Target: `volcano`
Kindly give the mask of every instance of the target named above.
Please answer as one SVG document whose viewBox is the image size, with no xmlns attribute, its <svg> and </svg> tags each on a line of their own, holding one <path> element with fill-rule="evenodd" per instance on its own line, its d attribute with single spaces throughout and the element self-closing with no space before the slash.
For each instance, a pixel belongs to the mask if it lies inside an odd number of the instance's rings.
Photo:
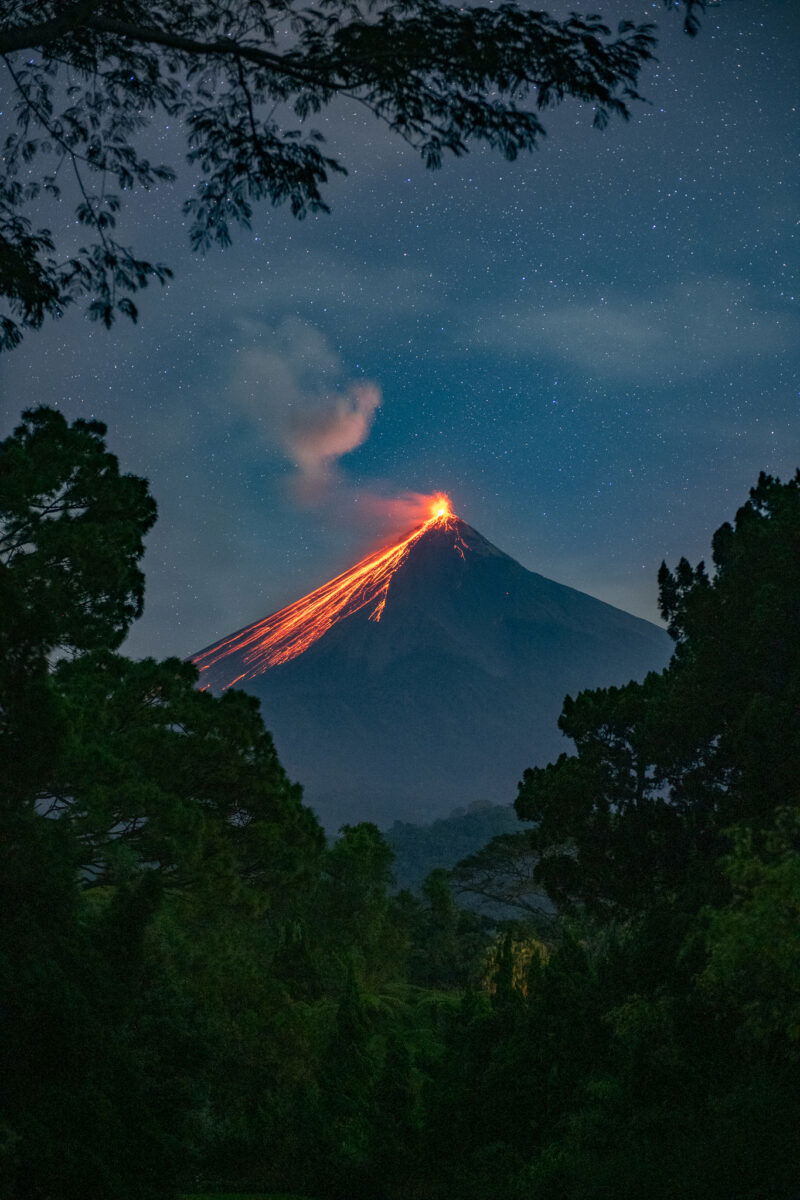
<svg viewBox="0 0 800 1200">
<path fill-rule="evenodd" d="M 445 496 L 436 497 L 429 519 L 396 543 L 373 554 L 293 604 L 217 642 L 194 656 L 202 685 L 216 692 L 235 685 L 258 697 L 285 769 L 304 784 L 306 798 L 329 828 L 354 821 L 428 821 L 476 801 L 511 803 L 524 767 L 546 763 L 568 747 L 556 724 L 564 697 L 585 688 L 621 684 L 667 664 L 672 644 L 662 628 L 526 569 L 453 514 Z"/>
</svg>

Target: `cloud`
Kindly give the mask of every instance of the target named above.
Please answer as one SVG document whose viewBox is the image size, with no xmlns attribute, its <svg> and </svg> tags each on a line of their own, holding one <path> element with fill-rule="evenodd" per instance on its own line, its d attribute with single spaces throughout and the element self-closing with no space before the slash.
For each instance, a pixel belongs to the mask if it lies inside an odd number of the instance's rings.
<svg viewBox="0 0 800 1200">
<path fill-rule="evenodd" d="M 371 381 L 346 381 L 341 361 L 320 329 L 296 318 L 287 318 L 272 331 L 248 322 L 244 330 L 251 344 L 237 355 L 230 392 L 233 405 L 266 444 L 291 462 L 297 470 L 291 486 L 296 498 L 305 503 L 319 503 L 339 480 L 339 460 L 363 444 L 369 436 L 381 398 L 380 388 Z"/>
<path fill-rule="evenodd" d="M 743 362 L 782 351 L 794 343 L 798 331 L 796 319 L 767 307 L 743 281 L 724 276 L 680 282 L 649 295 L 632 297 L 602 295 L 591 303 L 560 305 L 554 309 L 530 308 L 503 315 L 483 314 L 476 320 L 475 342 L 496 351 L 534 357 L 554 356 L 598 378 L 639 383 L 696 379 L 740 366 Z"/>
</svg>

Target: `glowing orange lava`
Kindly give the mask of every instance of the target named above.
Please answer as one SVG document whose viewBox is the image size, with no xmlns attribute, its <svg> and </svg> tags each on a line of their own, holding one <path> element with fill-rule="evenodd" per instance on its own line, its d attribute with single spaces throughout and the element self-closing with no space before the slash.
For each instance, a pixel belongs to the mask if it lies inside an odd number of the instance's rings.
<svg viewBox="0 0 800 1200">
<path fill-rule="evenodd" d="M 295 658 L 306 650 L 338 621 L 370 605 L 369 619 L 377 622 L 381 619 L 392 577 L 405 560 L 412 546 L 436 525 L 446 528 L 456 520 L 447 495 L 439 492 L 430 501 L 428 519 L 399 542 L 367 556 L 350 569 L 287 607 L 211 646 L 192 658 L 201 672 L 208 672 L 206 687 L 226 688 L 259 675 L 270 668 Z M 230 665 L 224 661 L 234 656 L 238 673 L 230 679 Z"/>
<path fill-rule="evenodd" d="M 449 496 L 444 493 L 437 493 L 433 498 L 430 505 L 430 520 L 438 520 L 454 516 L 451 506 Z"/>
</svg>

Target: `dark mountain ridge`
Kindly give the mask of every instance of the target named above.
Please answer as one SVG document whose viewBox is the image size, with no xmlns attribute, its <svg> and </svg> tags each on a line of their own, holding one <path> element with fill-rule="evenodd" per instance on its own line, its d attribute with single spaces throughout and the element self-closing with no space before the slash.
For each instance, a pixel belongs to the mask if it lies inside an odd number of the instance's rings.
<svg viewBox="0 0 800 1200">
<path fill-rule="evenodd" d="M 474 801 L 511 802 L 524 767 L 544 763 L 567 747 L 555 724 L 565 695 L 584 688 L 623 683 L 665 665 L 672 646 L 665 632 L 654 625 L 526 569 L 451 514 L 430 520 L 410 537 L 378 593 L 360 585 L 358 595 L 305 650 L 239 684 L 261 699 L 265 722 L 273 732 L 283 765 L 305 785 L 307 799 L 331 828 L 345 821 L 428 821 Z M 195 661 L 212 663 L 203 679 L 215 688 L 224 675 L 230 678 L 248 673 L 257 644 L 250 632 L 257 624 L 202 652 Z M 331 586 L 361 571 L 369 585 L 376 555 L 331 582 Z"/>
</svg>

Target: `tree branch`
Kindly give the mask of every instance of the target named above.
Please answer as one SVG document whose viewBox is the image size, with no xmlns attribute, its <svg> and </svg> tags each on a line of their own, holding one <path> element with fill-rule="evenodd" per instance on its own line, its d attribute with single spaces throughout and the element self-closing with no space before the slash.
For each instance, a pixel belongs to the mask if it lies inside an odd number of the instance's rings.
<svg viewBox="0 0 800 1200">
<path fill-rule="evenodd" d="M 7 27 L 0 32 L 0 54 L 12 53 L 22 50 L 35 48 L 47 44 L 80 27 L 100 0 L 78 0 L 78 2 L 67 6 L 56 18 L 33 25 Z"/>
<path fill-rule="evenodd" d="M 480 897 L 504 906 L 516 908 L 528 913 L 550 919 L 553 915 L 546 896 L 541 893 L 532 893 L 540 897 L 541 903 L 528 902 L 524 896 L 505 893 L 499 890 L 474 884 L 456 884 L 454 889 L 459 896 L 467 894 Z"/>
<path fill-rule="evenodd" d="M 110 256 L 111 250 L 102 225 L 95 210 L 94 204 L 85 187 L 78 163 L 79 159 L 89 162 L 84 156 L 79 155 L 53 127 L 47 117 L 31 99 L 7 58 L 4 54 L 3 59 L 19 93 L 45 130 L 62 148 L 71 161 L 78 186 L 97 232 L 104 250 Z M 105 175 L 105 168 L 100 167 L 103 173 Z"/>
<path fill-rule="evenodd" d="M 296 64 L 287 61 L 285 57 L 253 46 L 243 45 L 231 39 L 221 38 L 211 42 L 203 42 L 171 33 L 156 27 L 137 26 L 131 23 L 113 20 L 102 17 L 92 17 L 85 22 L 86 27 L 97 33 L 108 33 L 143 43 L 160 45 L 190 54 L 208 56 L 243 58 L 257 65 L 279 72 L 304 84 L 320 85 L 324 82 L 315 74 L 306 72 Z M 334 86 L 328 82 L 323 86 Z"/>
</svg>

